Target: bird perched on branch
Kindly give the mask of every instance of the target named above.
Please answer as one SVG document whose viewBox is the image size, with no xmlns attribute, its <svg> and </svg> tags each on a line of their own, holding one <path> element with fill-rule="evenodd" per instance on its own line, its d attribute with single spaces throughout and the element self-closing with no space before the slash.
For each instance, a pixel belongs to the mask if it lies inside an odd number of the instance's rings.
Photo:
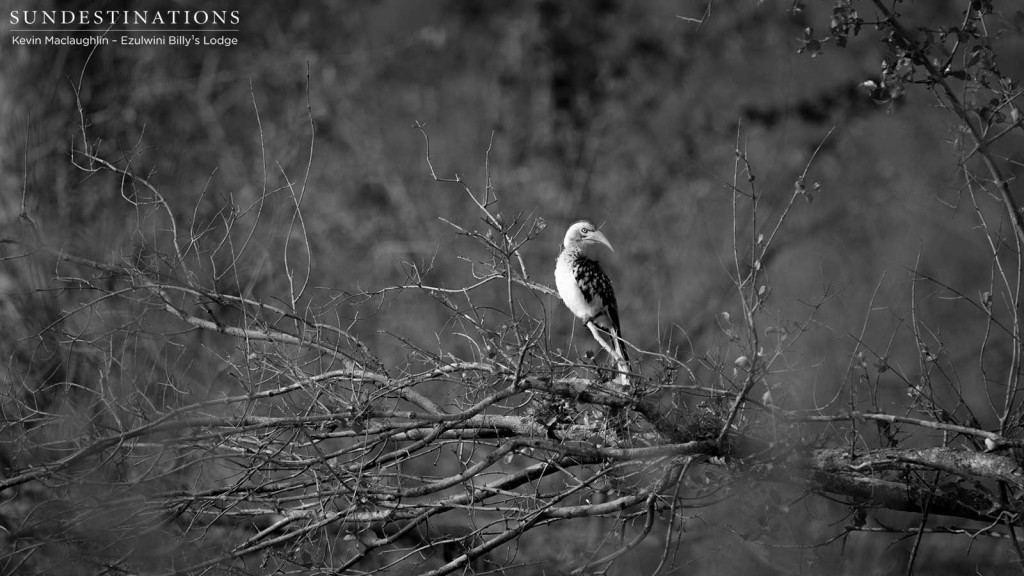
<svg viewBox="0 0 1024 576">
<path fill-rule="evenodd" d="M 598 251 L 603 246 L 614 252 L 608 238 L 590 222 L 583 220 L 571 225 L 565 235 L 555 270 L 555 279 L 559 295 L 571 312 L 588 326 L 594 337 L 617 361 L 620 371 L 628 371 L 628 358 L 622 337 L 615 294 L 610 281 L 598 262 Z M 610 335 L 611 345 L 603 339 L 603 335 Z"/>
</svg>

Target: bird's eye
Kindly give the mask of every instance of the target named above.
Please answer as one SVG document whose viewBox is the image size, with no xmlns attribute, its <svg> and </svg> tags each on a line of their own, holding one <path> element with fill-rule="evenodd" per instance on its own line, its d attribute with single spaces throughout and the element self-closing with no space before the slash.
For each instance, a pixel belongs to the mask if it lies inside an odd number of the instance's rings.
<svg viewBox="0 0 1024 576">
<path fill-rule="evenodd" d="M 586 235 L 590 233 L 592 231 L 588 228 L 585 227 L 581 229 L 581 234 Z"/>
</svg>

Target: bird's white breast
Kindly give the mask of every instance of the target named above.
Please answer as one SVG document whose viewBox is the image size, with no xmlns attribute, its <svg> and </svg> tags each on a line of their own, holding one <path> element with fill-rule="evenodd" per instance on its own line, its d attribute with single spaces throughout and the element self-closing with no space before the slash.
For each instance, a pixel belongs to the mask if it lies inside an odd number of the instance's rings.
<svg viewBox="0 0 1024 576">
<path fill-rule="evenodd" d="M 570 259 L 563 253 L 557 260 L 555 272 L 556 287 L 562 300 L 565 304 L 576 317 L 585 320 L 592 318 L 598 311 L 594 303 L 587 302 L 577 282 Z"/>
</svg>

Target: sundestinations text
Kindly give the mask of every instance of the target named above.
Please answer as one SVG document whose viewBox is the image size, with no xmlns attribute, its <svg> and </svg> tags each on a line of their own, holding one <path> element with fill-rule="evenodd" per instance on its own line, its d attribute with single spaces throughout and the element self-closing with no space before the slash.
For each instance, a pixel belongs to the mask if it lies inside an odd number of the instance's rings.
<svg viewBox="0 0 1024 576">
<path fill-rule="evenodd" d="M 9 23 L 14 26 L 53 25 L 204 25 L 208 24 L 219 25 L 239 25 L 241 18 L 238 10 L 122 10 L 15 10 L 9 12 Z"/>
</svg>

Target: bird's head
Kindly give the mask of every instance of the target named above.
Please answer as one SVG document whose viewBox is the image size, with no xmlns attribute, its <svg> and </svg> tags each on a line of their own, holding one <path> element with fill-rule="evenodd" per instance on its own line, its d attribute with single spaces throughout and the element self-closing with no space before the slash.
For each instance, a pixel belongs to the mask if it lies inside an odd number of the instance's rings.
<svg viewBox="0 0 1024 576">
<path fill-rule="evenodd" d="M 572 224 L 567 231 L 563 243 L 563 248 L 575 248 L 586 251 L 589 248 L 598 245 L 603 245 L 613 252 L 615 252 L 606 236 L 589 221 L 583 220 Z"/>
</svg>

